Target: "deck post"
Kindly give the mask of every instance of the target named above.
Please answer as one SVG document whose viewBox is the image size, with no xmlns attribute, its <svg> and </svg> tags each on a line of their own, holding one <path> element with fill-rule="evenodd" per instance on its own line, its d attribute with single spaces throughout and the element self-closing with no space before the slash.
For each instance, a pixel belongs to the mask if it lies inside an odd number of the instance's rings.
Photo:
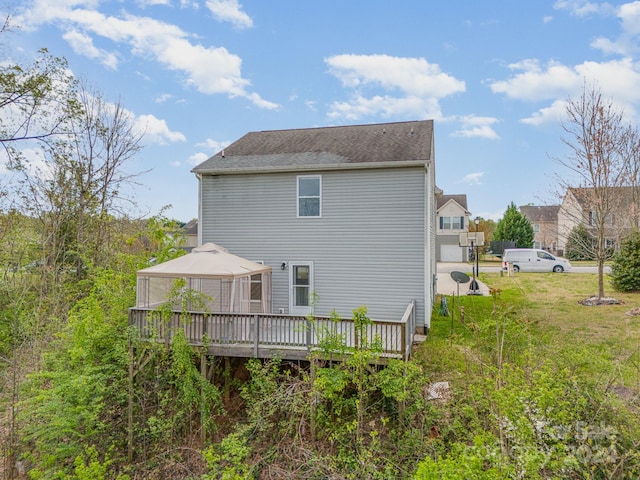
<svg viewBox="0 0 640 480">
<path fill-rule="evenodd" d="M 130 464 L 133 460 L 133 417 L 134 373 L 134 351 L 133 342 L 131 338 L 131 334 L 130 332 L 128 341 L 129 345 L 129 357 L 128 380 L 128 395 L 127 418 L 127 457 Z"/>
<path fill-rule="evenodd" d="M 316 426 L 317 404 L 319 401 L 319 394 L 314 387 L 314 385 L 316 378 L 317 362 L 316 358 L 311 358 L 310 367 L 310 379 L 313 391 L 314 391 L 311 404 L 310 421 L 310 432 L 312 440 L 315 441 L 316 439 Z"/>
<path fill-rule="evenodd" d="M 206 427 L 205 429 L 206 421 L 206 411 L 205 392 L 204 385 L 201 385 L 201 426 L 200 424 L 201 432 L 201 441 L 204 446 L 206 439 Z M 203 345 L 200 352 L 201 357 L 200 362 L 201 363 L 200 368 L 202 377 L 206 380 L 207 376 L 206 349 Z"/>
<path fill-rule="evenodd" d="M 225 356 L 224 383 L 224 397 L 225 407 L 228 408 L 230 402 L 231 368 L 231 362 L 229 356 Z"/>
<path fill-rule="evenodd" d="M 259 336 L 260 331 L 259 328 L 259 315 L 255 313 L 254 320 L 254 358 L 258 358 Z"/>
</svg>

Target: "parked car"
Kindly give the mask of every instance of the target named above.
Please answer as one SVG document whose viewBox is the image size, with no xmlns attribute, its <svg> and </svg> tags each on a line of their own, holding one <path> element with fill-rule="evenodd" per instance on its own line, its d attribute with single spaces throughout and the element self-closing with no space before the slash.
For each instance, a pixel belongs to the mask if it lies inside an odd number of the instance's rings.
<svg viewBox="0 0 640 480">
<path fill-rule="evenodd" d="M 557 257 L 541 249 L 505 249 L 502 258 L 503 269 L 507 270 L 510 263 L 514 271 L 531 272 L 553 272 L 560 273 L 571 269 L 571 263 L 566 259 L 561 257 Z"/>
</svg>

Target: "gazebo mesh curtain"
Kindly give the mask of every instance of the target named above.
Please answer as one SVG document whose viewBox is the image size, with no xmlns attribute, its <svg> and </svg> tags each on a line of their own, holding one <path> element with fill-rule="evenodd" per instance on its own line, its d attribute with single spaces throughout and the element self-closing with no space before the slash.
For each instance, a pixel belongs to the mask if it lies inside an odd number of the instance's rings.
<svg viewBox="0 0 640 480">
<path fill-rule="evenodd" d="M 272 306 L 271 301 L 272 296 L 271 287 L 271 271 L 249 274 L 244 276 L 234 277 L 207 278 L 184 276 L 155 276 L 139 274 L 137 288 L 137 308 L 157 308 L 165 302 L 174 286 L 180 278 L 184 279 L 186 288 L 202 294 L 205 301 L 205 310 L 212 312 L 271 313 Z M 180 299 L 173 304 L 175 308 L 180 308 Z M 195 309 L 195 305 L 187 305 L 187 309 Z"/>
</svg>

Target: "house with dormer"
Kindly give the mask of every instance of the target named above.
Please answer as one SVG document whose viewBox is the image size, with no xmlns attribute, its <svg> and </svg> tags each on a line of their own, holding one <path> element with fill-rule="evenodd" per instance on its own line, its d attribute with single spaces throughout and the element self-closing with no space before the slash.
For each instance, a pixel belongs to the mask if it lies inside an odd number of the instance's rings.
<svg viewBox="0 0 640 480">
<path fill-rule="evenodd" d="M 446 195 L 442 194 L 436 198 L 437 205 L 436 214 L 437 219 L 436 234 L 436 244 L 437 260 L 441 262 L 465 262 L 469 260 L 469 252 L 467 248 L 460 245 L 460 234 L 469 232 L 469 225 L 470 213 L 467 208 L 467 198 L 465 194 Z"/>
</svg>

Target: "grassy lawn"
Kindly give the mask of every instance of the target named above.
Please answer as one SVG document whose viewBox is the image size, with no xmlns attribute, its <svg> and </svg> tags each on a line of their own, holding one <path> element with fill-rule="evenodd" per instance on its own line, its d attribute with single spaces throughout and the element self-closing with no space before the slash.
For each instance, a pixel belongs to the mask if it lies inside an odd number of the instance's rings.
<svg viewBox="0 0 640 480">
<path fill-rule="evenodd" d="M 597 293 L 597 274 L 522 273 L 513 277 L 501 276 L 497 273 L 481 273 L 480 279 L 497 292 L 494 297 L 461 296 L 457 298 L 447 296 L 450 317 L 441 316 L 436 309 L 432 318 L 432 327 L 423 354 L 431 358 L 427 360 L 435 369 L 434 374 L 446 374 L 453 365 L 442 365 L 441 362 L 456 362 L 451 358 L 447 360 L 440 347 L 449 351 L 464 351 L 466 355 L 495 354 L 495 333 L 490 325 L 503 324 L 506 345 L 519 345 L 519 356 L 523 350 L 546 359 L 557 357 L 575 366 L 577 373 L 598 379 L 607 374 L 607 381 L 635 388 L 640 387 L 640 316 L 630 316 L 625 314 L 640 305 L 640 295 L 614 292 L 605 276 L 605 295 L 620 300 L 621 305 L 583 306 L 578 302 Z M 461 320 L 461 306 L 464 310 L 464 322 Z"/>
</svg>

